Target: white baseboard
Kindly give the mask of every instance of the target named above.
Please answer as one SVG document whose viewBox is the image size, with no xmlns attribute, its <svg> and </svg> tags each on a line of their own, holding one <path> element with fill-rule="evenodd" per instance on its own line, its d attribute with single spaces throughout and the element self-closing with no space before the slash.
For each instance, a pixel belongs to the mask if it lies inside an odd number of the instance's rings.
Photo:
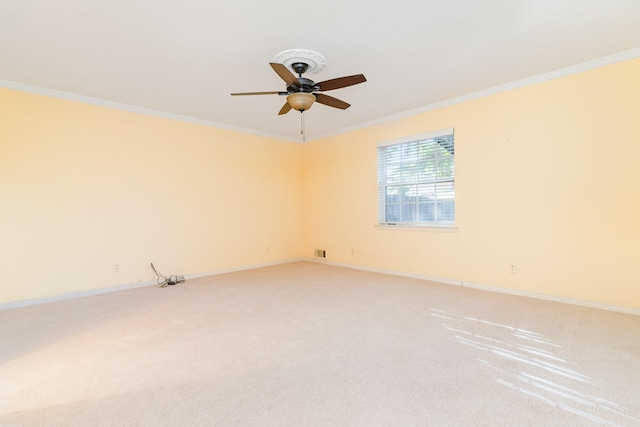
<svg viewBox="0 0 640 427">
<path fill-rule="evenodd" d="M 385 274 L 431 281 L 451 285 L 471 288 L 481 290 L 531 298 L 546 300 L 567 304 L 582 306 L 636 315 L 640 315 L 640 309 L 636 308 L 612 305 L 583 300 L 536 293 L 493 286 L 480 284 L 458 280 L 402 272 L 398 271 L 367 267 L 343 263 L 339 263 L 316 258 L 305 258 L 305 260 L 318 263 L 353 269 Z"/>
<path fill-rule="evenodd" d="M 32 299 L 22 300 L 4 303 L 0 303 L 0 311 L 9 309 L 18 308 L 42 304 L 52 302 L 61 301 L 121 291 L 143 287 L 157 285 L 156 280 L 150 280 L 104 288 L 93 289 Z M 228 269 L 185 275 L 186 280 L 223 274 L 272 266 L 304 260 L 303 258 L 294 258 L 285 260 L 246 266 Z"/>
<path fill-rule="evenodd" d="M 368 267 L 343 263 L 339 263 L 319 258 L 306 258 L 303 260 L 340 267 L 365 271 L 377 273 L 418 279 L 459 286 L 463 285 L 462 281 L 456 280 L 448 279 L 431 276 L 409 273 L 391 270 Z"/>
<path fill-rule="evenodd" d="M 261 268 L 273 266 L 295 262 L 307 260 L 303 258 L 293 258 L 291 259 L 251 265 L 227 269 L 219 270 L 212 271 L 208 272 L 185 275 L 185 279 L 193 279 L 203 277 L 212 276 L 236 272 Z"/>
<path fill-rule="evenodd" d="M 149 286 L 156 284 L 155 279 L 150 281 L 140 281 L 133 283 L 103 288 L 93 289 L 75 292 L 38 298 L 14 301 L 0 304 L 0 311 L 8 309 L 18 308 L 42 304 L 52 302 L 61 301 L 97 295 L 120 291 Z"/>
<path fill-rule="evenodd" d="M 279 265 L 293 262 L 306 261 L 346 268 L 371 272 L 418 279 L 457 286 L 466 287 L 487 291 L 539 299 L 574 305 L 582 306 L 636 315 L 640 315 L 640 309 L 569 298 L 498 287 L 438 277 L 370 267 L 335 262 L 317 258 L 295 258 L 284 260 L 213 271 L 184 275 L 187 280 L 236 272 Z M 32 299 L 4 303 L 0 303 L 0 310 L 24 307 L 59 301 L 85 297 L 155 285 L 158 283 L 154 280 L 150 280 L 111 287 L 95 289 Z"/>
</svg>

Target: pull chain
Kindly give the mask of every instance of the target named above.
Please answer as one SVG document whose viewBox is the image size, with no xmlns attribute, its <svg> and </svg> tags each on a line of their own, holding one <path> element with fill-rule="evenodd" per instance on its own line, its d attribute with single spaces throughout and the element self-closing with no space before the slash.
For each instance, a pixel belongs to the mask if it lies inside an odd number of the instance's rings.
<svg viewBox="0 0 640 427">
<path fill-rule="evenodd" d="M 306 139 L 305 131 L 304 114 L 304 110 L 301 110 L 301 132 L 302 140 L 304 143 Z"/>
</svg>

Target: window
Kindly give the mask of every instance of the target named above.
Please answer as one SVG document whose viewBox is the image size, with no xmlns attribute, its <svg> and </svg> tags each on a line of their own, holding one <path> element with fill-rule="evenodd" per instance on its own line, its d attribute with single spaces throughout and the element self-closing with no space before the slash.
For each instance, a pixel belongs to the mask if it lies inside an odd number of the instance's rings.
<svg viewBox="0 0 640 427">
<path fill-rule="evenodd" d="M 446 225 L 453 226 L 455 219 L 454 143 L 453 128 L 396 141 L 379 143 L 378 150 L 378 222 L 383 225 L 431 225 L 435 226 Z"/>
</svg>

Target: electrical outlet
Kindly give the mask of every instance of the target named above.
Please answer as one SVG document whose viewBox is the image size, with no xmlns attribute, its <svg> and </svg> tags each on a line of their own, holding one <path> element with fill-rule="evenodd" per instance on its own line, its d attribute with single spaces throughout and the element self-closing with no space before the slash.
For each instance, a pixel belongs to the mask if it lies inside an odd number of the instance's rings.
<svg viewBox="0 0 640 427">
<path fill-rule="evenodd" d="M 353 248 L 351 248 L 351 254 L 354 255 L 355 255 L 355 249 Z"/>
<path fill-rule="evenodd" d="M 517 273 L 517 269 L 515 264 L 509 264 L 509 273 Z"/>
<path fill-rule="evenodd" d="M 114 272 L 118 272 L 120 271 L 120 267 L 119 264 L 115 263 L 114 263 L 112 267 L 112 271 Z"/>
</svg>

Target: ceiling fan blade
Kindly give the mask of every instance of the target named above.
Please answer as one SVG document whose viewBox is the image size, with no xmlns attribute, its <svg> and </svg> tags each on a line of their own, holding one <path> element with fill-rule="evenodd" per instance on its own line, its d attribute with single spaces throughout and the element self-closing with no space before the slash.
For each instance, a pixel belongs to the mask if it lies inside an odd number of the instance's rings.
<svg viewBox="0 0 640 427">
<path fill-rule="evenodd" d="M 336 98 L 323 94 L 314 94 L 317 102 L 331 107 L 342 109 L 347 109 L 351 105 Z"/>
<path fill-rule="evenodd" d="M 361 83 L 366 82 L 366 78 L 362 73 L 357 75 L 347 76 L 324 81 L 316 84 L 320 91 L 324 91 L 337 89 L 354 85 Z"/>
<path fill-rule="evenodd" d="M 270 63 L 271 66 L 278 75 L 286 82 L 288 86 L 301 86 L 301 85 L 297 77 L 292 73 L 287 68 L 284 64 L 278 63 Z"/>
<path fill-rule="evenodd" d="M 231 93 L 232 96 L 236 96 L 255 95 L 269 95 L 274 94 L 281 95 L 285 95 L 289 94 L 287 92 L 273 91 L 269 91 L 265 92 L 255 92 L 235 93 Z"/>
<path fill-rule="evenodd" d="M 291 105 L 287 102 L 286 102 L 281 109 L 278 114 L 278 115 L 282 115 L 287 113 L 292 109 Z"/>
</svg>

